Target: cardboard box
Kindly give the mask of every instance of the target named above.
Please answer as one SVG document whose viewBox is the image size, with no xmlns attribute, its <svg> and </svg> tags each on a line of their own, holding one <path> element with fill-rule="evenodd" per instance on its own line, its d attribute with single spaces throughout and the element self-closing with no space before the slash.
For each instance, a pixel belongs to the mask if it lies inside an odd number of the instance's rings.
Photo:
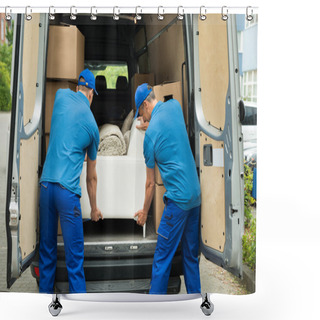
<svg viewBox="0 0 320 320">
<path fill-rule="evenodd" d="M 76 26 L 50 26 L 49 29 L 48 50 L 47 65 L 47 78 L 56 79 L 64 79 L 77 81 L 80 73 L 84 68 L 85 40 L 84 36 L 81 33 Z"/>
<path fill-rule="evenodd" d="M 62 235 L 62 231 L 60 221 L 60 217 L 58 220 L 58 228 L 57 235 Z"/>
<path fill-rule="evenodd" d="M 45 133 L 45 144 L 46 152 L 47 154 L 49 144 L 49 140 L 50 134 L 49 133 Z"/>
<path fill-rule="evenodd" d="M 148 83 L 149 85 L 154 86 L 154 75 L 153 73 L 147 74 L 140 74 L 136 73 L 131 79 L 131 85 L 132 103 L 132 107 L 135 111 L 136 110 L 135 101 L 135 92 L 138 86 L 144 83 Z"/>
<path fill-rule="evenodd" d="M 182 82 L 178 81 L 176 82 L 166 83 L 154 86 L 153 89 L 155 96 L 158 101 L 162 101 L 165 102 L 171 99 L 176 99 L 180 104 L 182 109 L 182 94 L 181 83 Z"/>
<path fill-rule="evenodd" d="M 163 185 L 163 183 L 160 173 L 159 169 L 156 163 L 155 165 L 155 180 L 156 184 L 161 185 Z"/>
<path fill-rule="evenodd" d="M 164 207 L 163 196 L 166 191 L 165 187 L 163 185 L 155 184 L 155 192 L 153 200 L 153 214 L 155 230 L 157 232 L 161 219 L 163 213 Z"/>
<path fill-rule="evenodd" d="M 50 132 L 51 124 L 51 119 L 52 115 L 55 96 L 58 89 L 62 88 L 64 89 L 69 88 L 74 91 L 76 91 L 76 87 L 77 85 L 78 84 L 67 81 L 47 81 L 46 84 L 46 94 L 45 115 L 45 133 L 49 133 Z"/>
</svg>

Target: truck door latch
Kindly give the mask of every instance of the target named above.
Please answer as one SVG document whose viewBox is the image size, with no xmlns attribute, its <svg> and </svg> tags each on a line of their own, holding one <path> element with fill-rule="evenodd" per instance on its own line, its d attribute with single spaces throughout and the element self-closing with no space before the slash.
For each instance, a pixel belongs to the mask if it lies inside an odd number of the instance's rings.
<svg viewBox="0 0 320 320">
<path fill-rule="evenodd" d="M 10 217 L 10 221 L 9 225 L 12 226 L 18 226 L 19 215 L 18 204 L 17 202 L 13 201 L 11 201 L 9 207 Z"/>
<path fill-rule="evenodd" d="M 230 212 L 232 216 L 239 211 L 237 210 L 239 209 L 237 209 L 233 207 L 232 206 L 231 204 L 230 208 Z"/>
</svg>

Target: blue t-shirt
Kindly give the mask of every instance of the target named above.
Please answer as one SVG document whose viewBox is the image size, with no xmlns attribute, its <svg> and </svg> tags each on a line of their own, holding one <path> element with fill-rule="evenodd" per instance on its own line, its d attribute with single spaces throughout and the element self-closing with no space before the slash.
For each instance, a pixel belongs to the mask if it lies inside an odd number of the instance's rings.
<svg viewBox="0 0 320 320">
<path fill-rule="evenodd" d="M 84 160 L 86 152 L 91 160 L 96 159 L 99 142 L 99 131 L 91 110 L 89 101 L 83 93 L 79 92 L 76 93 L 69 89 L 59 89 L 56 94 L 51 121 L 50 140 L 45 162 L 40 182 L 45 181 L 59 183 L 71 192 L 81 196 L 81 189 L 79 185 Z"/>
<path fill-rule="evenodd" d="M 188 138 L 181 107 L 177 100 L 172 99 L 164 103 L 159 101 L 153 109 L 150 122 L 145 134 L 144 145 L 144 155 L 147 168 L 154 168 L 157 163 L 166 192 L 164 196 L 174 201 L 182 210 L 189 210 L 200 205 L 201 201 L 200 188 L 196 167 Z"/>
</svg>

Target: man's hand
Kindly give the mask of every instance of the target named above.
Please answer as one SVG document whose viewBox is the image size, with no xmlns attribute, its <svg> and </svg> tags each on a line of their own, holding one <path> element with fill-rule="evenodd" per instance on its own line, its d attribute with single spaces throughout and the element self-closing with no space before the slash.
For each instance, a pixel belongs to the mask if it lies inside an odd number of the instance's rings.
<svg viewBox="0 0 320 320">
<path fill-rule="evenodd" d="M 139 211 L 135 213 L 134 217 L 137 222 L 138 225 L 142 226 L 146 223 L 147 217 L 147 215 L 148 213 L 142 210 L 139 210 Z"/>
<path fill-rule="evenodd" d="M 154 195 L 155 183 L 155 169 L 153 168 L 148 168 L 147 166 L 146 171 L 146 180 L 145 193 L 145 197 L 143 209 L 142 209 L 138 211 L 134 214 L 134 218 L 137 222 L 138 225 L 142 226 L 146 223 L 149 209 Z"/>
<path fill-rule="evenodd" d="M 101 211 L 97 208 L 93 210 L 91 210 L 91 220 L 95 221 L 96 222 L 103 218 Z"/>
<path fill-rule="evenodd" d="M 147 130 L 148 126 L 149 126 L 149 122 L 147 120 L 146 122 L 142 119 L 144 118 L 140 116 L 139 118 L 138 116 L 138 120 L 140 120 L 140 125 L 136 125 L 136 128 L 138 129 L 145 130 L 143 131 Z"/>
</svg>

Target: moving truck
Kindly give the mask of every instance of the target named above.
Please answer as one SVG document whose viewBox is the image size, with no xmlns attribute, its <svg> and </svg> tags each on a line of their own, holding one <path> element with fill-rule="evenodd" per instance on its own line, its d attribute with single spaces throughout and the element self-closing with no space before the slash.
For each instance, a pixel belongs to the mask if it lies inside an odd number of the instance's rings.
<svg viewBox="0 0 320 320">
<path fill-rule="evenodd" d="M 112 15 L 99 15 L 96 20 L 91 20 L 89 15 L 79 13 L 74 21 L 69 14 L 56 14 L 54 20 L 49 19 L 47 14 L 34 14 L 28 22 L 22 13 L 15 15 L 12 76 L 12 108 L 6 204 L 6 224 L 8 248 L 7 271 L 7 284 L 9 288 L 29 266 L 35 278 L 39 279 L 38 258 L 39 232 L 39 183 L 50 135 L 50 125 L 54 94 L 58 88 L 75 88 L 78 75 L 83 68 L 87 67 L 96 74 L 98 96 L 94 98 L 91 108 L 99 127 L 105 123 L 111 123 L 121 127 L 126 117 L 134 107 L 134 92 L 138 84 L 147 81 L 159 90 L 156 97 L 160 100 L 175 98 L 180 101 L 200 180 L 202 199 L 200 228 L 201 240 L 200 250 L 205 258 L 240 277 L 242 273 L 242 241 L 244 213 L 243 146 L 240 117 L 244 104 L 240 101 L 237 40 L 235 17 L 231 15 L 227 21 L 223 21 L 220 15 L 208 15 L 204 22 L 196 15 L 185 15 L 182 21 L 175 15 L 166 15 L 164 20 L 158 20 L 156 15 L 142 15 L 142 20 L 136 20 L 134 15 L 120 15 L 120 20 L 114 20 Z M 109 217 L 96 223 L 83 220 L 85 251 L 84 267 L 88 292 L 125 292 L 148 293 L 154 252 L 157 241 L 157 227 L 161 213 L 163 186 L 159 178 L 154 203 L 149 214 L 144 232 L 133 219 L 135 210 L 132 206 L 132 218 Z M 67 293 L 68 289 L 63 240 L 59 232 L 58 239 L 58 259 L 56 275 L 56 293 Z M 182 272 L 180 247 L 174 256 L 168 289 L 168 293 L 179 293 Z M 109 78 L 101 77 L 101 71 L 112 67 L 125 69 L 125 75 L 119 75 L 114 84 L 108 83 Z M 126 197 L 120 193 L 115 196 L 119 204 L 126 201 Z M 120 178 L 115 176 L 108 182 L 112 187 Z M 124 188 L 129 184 L 124 175 L 120 181 Z M 103 184 L 98 176 L 98 188 Z M 83 187 L 82 194 L 88 192 Z"/>
</svg>

